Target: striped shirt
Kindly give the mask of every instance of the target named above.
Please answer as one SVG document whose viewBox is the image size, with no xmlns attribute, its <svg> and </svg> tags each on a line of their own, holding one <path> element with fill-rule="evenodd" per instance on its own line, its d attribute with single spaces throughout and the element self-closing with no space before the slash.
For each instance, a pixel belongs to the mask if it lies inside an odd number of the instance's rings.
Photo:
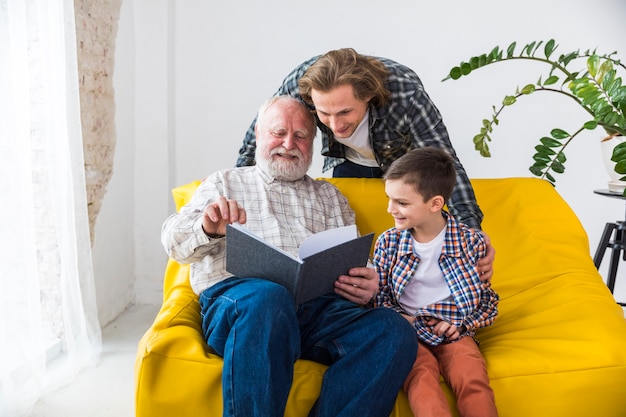
<svg viewBox="0 0 626 417">
<path fill-rule="evenodd" d="M 196 294 L 233 275 L 226 271 L 225 238 L 211 239 L 202 230 L 203 209 L 221 196 L 234 200 L 246 210 L 247 220 L 245 225 L 250 231 L 274 246 L 296 255 L 301 242 L 310 235 L 326 230 L 355 223 L 355 216 L 346 199 L 335 186 L 325 181 L 312 179 L 307 176 L 300 180 L 291 182 L 275 180 L 256 167 L 245 167 L 219 171 L 206 178 L 199 186 L 190 202 L 165 220 L 160 238 L 169 257 L 181 263 L 190 263 L 190 283 Z"/>
<path fill-rule="evenodd" d="M 458 159 L 439 111 L 429 97 L 416 73 L 409 68 L 387 58 L 378 58 L 390 72 L 386 85 L 391 94 L 389 103 L 381 107 L 369 106 L 369 130 L 370 142 L 377 162 L 384 173 L 390 164 L 411 149 L 431 146 L 444 149 L 453 157 L 457 176 L 455 189 L 448 203 L 449 210 L 458 220 L 472 227 L 480 230 L 483 214 L 478 205 L 471 184 L 464 168 Z M 332 131 L 317 119 L 322 139 L 322 153 L 325 157 L 323 171 L 331 169 L 345 161 L 346 146 L 335 140 Z M 274 95 L 288 95 L 301 99 L 299 92 L 298 82 L 307 70 L 320 56 L 316 56 L 303 63 L 292 71 L 284 80 Z M 237 166 L 255 165 L 255 135 L 254 131 L 255 119 L 246 133 L 237 162 Z"/>
<path fill-rule="evenodd" d="M 434 346 L 443 343 L 445 339 L 432 333 L 432 328 L 424 322 L 431 317 L 449 322 L 459 327 L 464 326 L 468 331 L 462 335 L 474 336 L 475 329 L 491 325 L 496 318 L 499 297 L 489 283 L 481 280 L 476 267 L 477 261 L 486 255 L 486 243 L 480 233 L 458 222 L 444 211 L 443 215 L 447 218 L 447 229 L 439 262 L 444 279 L 450 290 L 451 296 L 445 300 L 419 308 L 415 314 L 416 319 L 414 323 L 419 339 L 428 344 Z M 418 256 L 413 253 L 411 231 L 392 228 L 385 232 L 377 239 L 374 255 L 374 263 L 380 278 L 380 291 L 374 302 L 375 306 L 383 306 L 405 314 L 398 301 L 407 285 L 414 275 L 420 261 Z"/>
</svg>

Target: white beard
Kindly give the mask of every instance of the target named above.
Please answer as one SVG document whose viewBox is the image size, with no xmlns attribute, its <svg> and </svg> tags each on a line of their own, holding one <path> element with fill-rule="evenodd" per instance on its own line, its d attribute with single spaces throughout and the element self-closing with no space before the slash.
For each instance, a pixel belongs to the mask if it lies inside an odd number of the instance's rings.
<svg viewBox="0 0 626 417">
<path fill-rule="evenodd" d="M 302 179 L 306 174 L 312 162 L 312 157 L 306 158 L 299 150 L 287 151 L 282 148 L 276 148 L 268 152 L 265 149 L 257 148 L 261 157 L 257 159 L 256 163 L 261 169 L 273 178 L 284 181 L 296 181 Z M 298 157 L 291 160 L 283 159 L 279 157 L 275 158 L 273 156 L 279 153 Z"/>
</svg>

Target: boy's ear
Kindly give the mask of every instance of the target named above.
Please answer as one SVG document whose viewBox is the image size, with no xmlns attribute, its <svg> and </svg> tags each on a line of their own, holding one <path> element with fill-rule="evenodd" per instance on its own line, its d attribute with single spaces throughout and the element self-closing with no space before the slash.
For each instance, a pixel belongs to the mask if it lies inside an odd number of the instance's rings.
<svg viewBox="0 0 626 417">
<path fill-rule="evenodd" d="M 442 195 L 437 195 L 431 198 L 431 204 L 430 206 L 432 211 L 435 211 L 442 210 L 445 204 L 445 200 Z"/>
</svg>

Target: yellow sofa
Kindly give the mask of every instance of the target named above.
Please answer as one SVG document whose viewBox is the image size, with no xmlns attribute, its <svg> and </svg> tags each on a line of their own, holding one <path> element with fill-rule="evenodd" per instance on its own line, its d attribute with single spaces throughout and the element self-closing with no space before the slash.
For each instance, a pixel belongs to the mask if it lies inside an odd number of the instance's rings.
<svg viewBox="0 0 626 417">
<path fill-rule="evenodd" d="M 587 235 L 575 214 L 549 183 L 532 178 L 472 179 L 478 202 L 485 215 L 483 226 L 497 251 L 492 285 L 500 296 L 499 315 L 494 325 L 477 333 L 485 359 L 501 417 L 626 417 L 626 323 L 622 311 L 604 284 L 591 259 Z M 221 394 L 221 358 L 209 352 L 201 334 L 198 302 L 188 283 L 188 267 L 170 260 L 165 273 L 163 304 L 154 322 L 139 343 L 135 366 L 136 417 L 155 417 L 218 416 L 222 415 Z M 361 233 L 374 232 L 378 234 L 394 224 L 386 211 L 386 202 L 382 181 L 373 179 L 326 179 L 335 184 L 348 198 L 355 212 Z M 293 384 L 285 416 L 305 417 L 318 394 L 325 366 L 300 359 L 296 364 Z M 186 202 L 199 183 L 195 182 L 175 189 L 173 193 L 178 207 Z M 404 393 L 399 393 L 392 416 L 412 417 Z M 453 398 L 442 380 L 453 413 L 457 415 Z"/>
</svg>

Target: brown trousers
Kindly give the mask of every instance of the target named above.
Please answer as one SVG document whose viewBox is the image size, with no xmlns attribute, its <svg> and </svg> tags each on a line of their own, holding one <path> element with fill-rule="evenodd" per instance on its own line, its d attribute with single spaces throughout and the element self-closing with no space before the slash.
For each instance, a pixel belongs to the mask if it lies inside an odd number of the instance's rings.
<svg viewBox="0 0 626 417">
<path fill-rule="evenodd" d="M 404 389 L 408 397 L 410 406 L 415 417 L 447 417 L 452 415 L 446 398 L 440 386 L 440 374 L 445 379 L 455 396 L 457 403 L 457 408 L 461 417 L 497 417 L 494 394 L 490 386 L 485 362 L 475 341 L 470 337 L 463 337 L 456 342 L 443 344 L 433 347 L 419 342 L 417 357 L 412 369 L 405 382 Z"/>
</svg>

